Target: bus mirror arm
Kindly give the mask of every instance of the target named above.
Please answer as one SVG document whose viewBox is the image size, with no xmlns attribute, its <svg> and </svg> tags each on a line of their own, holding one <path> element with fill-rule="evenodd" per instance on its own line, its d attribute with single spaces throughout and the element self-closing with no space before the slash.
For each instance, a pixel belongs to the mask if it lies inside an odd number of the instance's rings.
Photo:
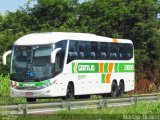
<svg viewBox="0 0 160 120">
<path fill-rule="evenodd" d="M 12 50 L 8 50 L 10 51 L 5 52 L 2 57 L 2 61 L 3 65 L 6 65 L 7 63 L 7 59 L 6 59 L 8 55 L 12 53 Z"/>
<path fill-rule="evenodd" d="M 56 48 L 51 54 L 51 63 L 55 63 L 56 58 L 56 54 L 62 49 L 60 48 Z"/>
</svg>

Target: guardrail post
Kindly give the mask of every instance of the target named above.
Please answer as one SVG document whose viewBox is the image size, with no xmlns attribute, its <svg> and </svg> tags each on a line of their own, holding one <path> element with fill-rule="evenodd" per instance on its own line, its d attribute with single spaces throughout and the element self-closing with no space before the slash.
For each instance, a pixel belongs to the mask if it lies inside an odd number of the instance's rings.
<svg viewBox="0 0 160 120">
<path fill-rule="evenodd" d="M 28 108 L 27 104 L 18 104 L 18 106 L 17 110 L 20 112 L 22 109 L 23 115 L 25 115 L 26 116 L 28 112 Z"/>
<path fill-rule="evenodd" d="M 101 109 L 103 108 L 104 104 L 104 103 L 103 99 L 99 99 L 99 104 L 98 108 Z"/>
<path fill-rule="evenodd" d="M 108 101 L 106 97 L 105 96 L 104 103 L 104 107 L 107 108 Z"/>
<path fill-rule="evenodd" d="M 22 105 L 18 104 L 18 108 L 17 108 L 19 112 L 21 110 L 21 106 Z"/>
<path fill-rule="evenodd" d="M 131 103 L 133 104 L 137 104 L 138 100 L 138 98 L 136 97 L 131 97 Z"/>
<path fill-rule="evenodd" d="M 62 108 L 65 108 L 65 104 L 63 100 L 62 103 Z"/>
<path fill-rule="evenodd" d="M 136 98 L 135 96 L 135 104 L 137 104 L 138 100 L 137 96 Z"/>
<path fill-rule="evenodd" d="M 22 106 L 23 114 L 26 116 L 28 112 L 28 108 L 27 104 L 23 104 Z"/>
<path fill-rule="evenodd" d="M 70 101 L 67 101 L 67 108 L 70 112 L 71 108 L 71 104 Z"/>
<path fill-rule="evenodd" d="M 160 95 L 157 95 L 157 101 L 158 103 L 160 99 Z"/>
<path fill-rule="evenodd" d="M 133 97 L 131 97 L 130 100 L 131 104 L 133 104 Z"/>
<path fill-rule="evenodd" d="M 62 101 L 62 108 L 64 108 L 65 110 L 65 108 L 70 111 L 71 109 L 71 105 L 70 101 Z"/>
</svg>

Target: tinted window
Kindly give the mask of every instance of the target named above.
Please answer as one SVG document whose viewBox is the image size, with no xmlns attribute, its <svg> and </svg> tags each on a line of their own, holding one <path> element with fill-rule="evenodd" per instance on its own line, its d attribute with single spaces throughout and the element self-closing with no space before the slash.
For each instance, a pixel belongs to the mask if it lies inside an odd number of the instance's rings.
<svg viewBox="0 0 160 120">
<path fill-rule="evenodd" d="M 90 47 L 89 58 L 92 59 L 98 59 L 99 58 L 99 54 L 98 43 L 96 42 L 90 42 L 90 44 L 88 44 Z"/>
<path fill-rule="evenodd" d="M 133 45 L 132 44 L 124 43 L 120 43 L 119 46 L 119 59 L 122 60 L 128 60 L 132 58 L 133 56 Z"/>
<path fill-rule="evenodd" d="M 116 43 L 109 43 L 109 48 L 110 54 L 109 52 L 109 57 L 111 60 L 115 60 L 118 59 L 118 51 L 119 53 L 118 44 Z"/>
<path fill-rule="evenodd" d="M 78 50 L 78 58 L 81 59 L 87 59 L 87 43 L 82 41 L 78 41 L 80 42 L 77 42 Z"/>
<path fill-rule="evenodd" d="M 67 41 L 65 40 L 63 41 L 58 42 L 55 44 L 56 48 L 61 48 L 61 49 L 56 55 L 56 60 L 54 66 L 54 75 L 56 75 L 62 71 L 63 69 L 64 60 L 65 56 L 66 50 Z"/>
<path fill-rule="evenodd" d="M 108 43 L 102 42 L 99 44 L 100 50 L 100 56 L 99 54 L 100 59 L 107 59 L 109 57 L 108 52 Z"/>
<path fill-rule="evenodd" d="M 100 42 L 82 41 L 70 41 L 69 46 L 68 59 L 67 63 L 71 62 L 71 61 L 76 59 L 91 60 L 128 60 L 132 58 L 133 56 L 133 46 L 132 44 L 124 43 L 118 43 Z"/>
<path fill-rule="evenodd" d="M 62 50 L 66 50 L 67 40 L 62 40 L 64 41 L 60 41 L 55 44 L 56 48 L 62 48 Z"/>
<path fill-rule="evenodd" d="M 126 54 L 125 48 L 125 44 L 119 44 L 119 59 L 121 60 L 125 60 L 126 58 L 125 52 Z"/>
<path fill-rule="evenodd" d="M 131 59 L 133 56 L 133 45 L 131 44 L 126 44 L 125 47 L 125 52 L 126 50 L 125 55 L 127 60 Z"/>
<path fill-rule="evenodd" d="M 70 61 L 74 60 L 78 58 L 77 46 L 77 42 L 75 41 L 69 41 L 69 45 L 68 58 L 67 63 L 72 62 Z"/>
</svg>

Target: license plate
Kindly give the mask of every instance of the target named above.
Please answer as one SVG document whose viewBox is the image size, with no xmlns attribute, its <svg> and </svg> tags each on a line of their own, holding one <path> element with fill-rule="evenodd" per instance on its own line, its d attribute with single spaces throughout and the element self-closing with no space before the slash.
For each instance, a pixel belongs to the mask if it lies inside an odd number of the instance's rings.
<svg viewBox="0 0 160 120">
<path fill-rule="evenodd" d="M 33 92 L 26 92 L 25 95 L 30 96 L 34 95 L 33 94 Z"/>
</svg>

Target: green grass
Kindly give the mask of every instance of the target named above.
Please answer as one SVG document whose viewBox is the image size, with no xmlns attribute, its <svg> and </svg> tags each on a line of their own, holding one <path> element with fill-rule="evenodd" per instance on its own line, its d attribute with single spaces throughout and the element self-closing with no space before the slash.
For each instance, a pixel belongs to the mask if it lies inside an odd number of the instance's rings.
<svg viewBox="0 0 160 120">
<path fill-rule="evenodd" d="M 9 76 L 4 76 L 0 75 L 0 104 L 12 104 L 16 103 L 25 102 L 25 99 L 23 98 L 11 98 L 10 95 L 9 89 L 9 85 L 10 79 L 9 81 Z"/>
<path fill-rule="evenodd" d="M 135 105 L 127 106 L 111 107 L 99 109 L 85 109 L 70 111 L 62 111 L 57 113 L 68 114 L 80 114 L 78 113 L 85 114 L 154 114 L 152 113 L 157 114 L 155 113 L 160 114 L 160 102 L 154 103 L 140 102 Z"/>
<path fill-rule="evenodd" d="M 142 102 L 144 103 L 139 103 L 135 105 L 130 106 L 112 107 L 105 108 L 99 109 L 85 109 L 66 111 L 68 110 L 64 111 L 57 112 L 53 114 L 41 115 L 42 114 L 36 115 L 19 116 L 15 115 L 14 117 L 20 120 L 23 118 L 23 119 L 28 120 L 40 119 L 43 120 L 51 120 L 55 118 L 55 119 L 62 120 L 79 120 L 83 119 L 88 120 L 86 119 L 99 120 L 104 120 L 108 118 L 108 119 L 119 120 L 123 119 L 125 114 L 129 114 L 128 115 L 132 114 L 136 115 L 134 114 L 160 114 L 160 103 L 146 103 Z M 0 104 L 7 104 L 22 103 L 20 102 L 26 103 L 25 98 L 11 98 L 9 94 L 9 76 L 2 77 L 4 76 L 0 75 Z M 55 101 L 55 99 L 41 99 L 43 100 L 38 100 L 38 102 Z M 0 116 L 4 118 L 11 117 L 11 118 L 14 116 L 8 116 L 2 115 L 4 116 Z M 92 96 L 93 98 L 96 96 Z"/>
<path fill-rule="evenodd" d="M 114 107 L 110 107 L 99 109 L 85 109 L 75 110 L 67 111 L 69 110 L 57 112 L 52 114 L 47 114 L 41 115 L 43 114 L 33 115 L 21 116 L 15 115 L 15 118 L 16 116 L 18 120 L 24 119 L 25 120 L 32 120 L 36 119 L 45 120 L 54 120 L 52 119 L 61 120 L 107 120 L 105 119 L 112 120 L 125 120 L 127 116 L 128 117 L 138 117 L 142 118 L 138 120 L 144 119 L 143 118 L 144 114 L 145 115 L 157 117 L 159 114 L 160 116 L 160 102 L 150 103 L 140 102 L 135 105 L 127 106 Z M 5 116 L 0 116 L 3 117 Z"/>
</svg>

